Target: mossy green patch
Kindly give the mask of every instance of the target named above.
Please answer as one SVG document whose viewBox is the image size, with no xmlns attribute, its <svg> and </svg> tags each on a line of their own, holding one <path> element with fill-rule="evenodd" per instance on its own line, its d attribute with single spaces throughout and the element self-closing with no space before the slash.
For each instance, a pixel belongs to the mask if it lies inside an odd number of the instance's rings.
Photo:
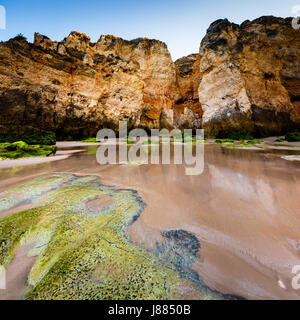
<svg viewBox="0 0 300 320">
<path fill-rule="evenodd" d="M 278 139 L 276 139 L 275 142 L 285 142 L 287 140 L 280 138 Z"/>
<path fill-rule="evenodd" d="M 187 143 L 197 142 L 196 141 L 196 139 L 194 139 L 190 136 L 185 136 L 184 138 L 184 142 Z"/>
<path fill-rule="evenodd" d="M 252 140 L 254 139 L 252 134 L 251 133 L 243 132 L 233 132 L 229 134 L 224 138 L 228 138 L 232 140 Z"/>
<path fill-rule="evenodd" d="M 285 139 L 286 141 L 291 142 L 296 142 L 300 141 L 300 133 L 298 132 L 290 132 L 292 133 L 287 133 Z"/>
<path fill-rule="evenodd" d="M 99 184 L 95 176 L 80 177 L 75 175 L 58 173 L 45 175 L 19 186 L 10 189 L 0 194 L 0 211 L 7 210 L 25 202 L 38 203 L 37 207 L 8 216 L 0 220 L 0 265 L 7 267 L 14 257 L 17 249 L 21 244 L 34 243 L 35 247 L 28 253 L 38 257 L 29 274 L 25 299 L 61 299 L 105 300 L 180 299 L 185 297 L 176 289 L 188 279 L 196 285 L 197 294 L 204 299 L 220 299 L 225 297 L 206 287 L 192 267 L 197 262 L 200 246 L 199 242 L 195 236 L 183 230 L 162 232 L 163 241 L 154 251 L 132 243 L 126 237 L 127 228 L 140 216 L 145 204 L 134 190 L 117 190 L 112 187 Z M 102 196 L 110 199 L 109 204 L 101 205 Z M 99 201 L 99 206 L 89 206 L 90 201 Z"/>
<path fill-rule="evenodd" d="M 96 143 L 101 142 L 96 138 L 88 138 L 81 141 L 83 143 Z"/>
<path fill-rule="evenodd" d="M 250 145 L 260 144 L 263 142 L 259 140 L 249 140 L 245 142 L 247 143 L 245 144 Z"/>
<path fill-rule="evenodd" d="M 129 138 L 124 138 L 126 139 L 122 139 L 121 142 L 124 142 L 128 144 L 128 145 L 132 145 L 137 143 L 133 140 Z"/>
<path fill-rule="evenodd" d="M 173 142 L 178 143 L 193 143 L 202 141 L 204 140 L 201 140 L 195 139 L 190 136 L 184 136 L 183 138 L 179 138 L 173 139 Z"/>
<path fill-rule="evenodd" d="M 173 142 L 176 143 L 183 143 L 183 140 L 181 139 L 173 139 Z"/>
<path fill-rule="evenodd" d="M 216 139 L 215 142 L 220 144 L 227 143 L 234 143 L 234 140 L 230 139 Z"/>
<path fill-rule="evenodd" d="M 5 142 L 12 143 L 18 141 L 22 141 L 30 145 L 45 145 L 52 146 L 56 144 L 56 137 L 55 133 L 45 131 L 41 130 L 28 130 L 21 134 L 19 134 L 12 132 L 10 132 L 6 134 L 0 134 L 0 143 L 7 143 Z"/>
<path fill-rule="evenodd" d="M 228 148 L 249 148 L 249 146 L 254 146 L 258 145 L 262 143 L 262 141 L 258 140 L 246 140 L 236 141 L 232 139 L 216 139 L 214 143 L 223 144 Z"/>
<path fill-rule="evenodd" d="M 24 157 L 47 156 L 52 155 L 56 153 L 57 148 L 54 144 L 53 146 L 47 145 L 28 145 L 26 142 L 22 141 L 16 141 L 18 142 L 10 143 L 0 143 L 0 159 L 16 159 Z"/>
<path fill-rule="evenodd" d="M 158 139 L 148 139 L 142 142 L 144 143 L 141 144 L 145 145 L 149 145 L 160 144 L 160 140 Z"/>
<path fill-rule="evenodd" d="M 7 266 L 12 260 L 18 247 L 22 244 L 35 242 L 35 246 L 29 254 L 39 255 L 29 275 L 26 299 L 161 299 L 171 299 L 182 298 L 176 289 L 184 280 L 178 272 L 177 267 L 172 261 L 165 261 L 155 252 L 133 244 L 126 238 L 125 234 L 128 226 L 136 220 L 144 208 L 144 204 L 135 191 L 129 190 L 118 190 L 95 182 L 96 178 L 91 176 L 83 177 L 67 174 L 46 175 L 0 194 L 0 211 L 9 209 L 21 203 L 39 201 L 39 207 L 13 214 L 0 220 L 0 265 Z M 88 202 L 97 200 L 104 195 L 109 197 L 113 203 L 108 206 L 91 209 L 87 206 Z M 209 295 L 205 290 L 203 298 Z"/>
</svg>

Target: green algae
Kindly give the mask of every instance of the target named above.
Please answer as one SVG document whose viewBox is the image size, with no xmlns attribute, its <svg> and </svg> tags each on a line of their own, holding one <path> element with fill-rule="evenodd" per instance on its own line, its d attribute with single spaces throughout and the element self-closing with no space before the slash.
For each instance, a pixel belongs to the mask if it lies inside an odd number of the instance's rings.
<svg viewBox="0 0 300 320">
<path fill-rule="evenodd" d="M 186 143 L 190 143 L 198 141 L 197 140 L 192 138 L 191 136 L 185 136 L 184 138 L 184 142 Z"/>
<path fill-rule="evenodd" d="M 119 190 L 98 183 L 95 176 L 79 176 L 68 174 L 57 173 L 45 175 L 0 194 L 0 211 L 6 210 L 25 202 L 37 204 L 35 208 L 15 213 L 0 220 L 0 265 L 7 267 L 14 257 L 19 246 L 23 244 L 34 243 L 34 248 L 30 250 L 29 255 L 37 257 L 28 277 L 28 284 L 24 298 L 31 300 L 47 300 L 51 299 L 75 300 L 79 299 L 104 300 L 180 299 L 184 298 L 176 289 L 188 279 L 197 285 L 197 292 L 202 299 L 221 299 L 223 296 L 207 288 L 201 281 L 198 275 L 192 268 L 198 258 L 200 245 L 196 237 L 185 231 L 167 231 L 162 233 L 163 240 L 154 251 L 132 243 L 126 237 L 127 228 L 139 217 L 145 205 L 136 192 L 132 190 Z M 90 201 L 100 201 L 103 196 L 110 198 L 110 204 L 103 206 L 99 205 L 91 209 L 88 205 Z M 15 201 L 12 195 L 18 195 Z"/>
<path fill-rule="evenodd" d="M 236 142 L 236 145 L 239 146 L 244 146 L 260 144 L 263 142 L 259 140 L 250 139 L 244 140 L 235 140 L 227 138 L 228 139 L 217 139 L 216 138 L 215 143 L 222 144 L 232 144 Z"/>
<path fill-rule="evenodd" d="M 182 137 L 173 139 L 173 142 L 176 143 L 194 143 L 202 141 L 202 142 L 204 141 L 203 137 L 196 137 L 196 139 L 195 139 L 192 137 L 188 135 L 186 137 L 185 134 L 182 134 Z"/>
<path fill-rule="evenodd" d="M 71 174 L 63 174 L 65 175 L 57 174 L 48 174 L 30 181 L 23 185 L 17 186 L 5 191 L 0 194 L 0 211 L 7 210 L 19 205 L 27 203 L 33 203 L 39 200 L 40 197 L 44 195 L 48 192 L 57 188 L 65 183 L 72 181 L 75 177 Z"/>
<path fill-rule="evenodd" d="M 216 139 L 215 142 L 220 144 L 227 143 L 234 143 L 234 140 L 230 139 Z"/>
<path fill-rule="evenodd" d="M 57 148 L 54 144 L 54 146 L 44 145 L 28 145 L 26 142 L 22 141 L 16 141 L 18 142 L 10 143 L 0 143 L 0 159 L 16 159 L 25 157 L 44 156 L 48 156 L 56 153 Z"/>
<path fill-rule="evenodd" d="M 125 138 L 120 141 L 123 142 L 129 145 L 130 145 L 137 144 L 135 143 L 137 142 L 132 139 L 129 138 Z"/>
<path fill-rule="evenodd" d="M 79 142 L 86 143 L 97 143 L 101 141 L 96 138 L 88 138 L 83 140 L 82 140 Z"/>
<path fill-rule="evenodd" d="M 289 132 L 291 133 L 287 133 L 285 137 L 285 140 L 289 142 L 296 142 L 300 141 L 300 133 L 298 132 Z"/>
<path fill-rule="evenodd" d="M 264 143 L 263 145 L 263 141 L 251 139 L 249 140 L 235 140 L 228 138 L 226 139 L 217 139 L 216 138 L 215 143 L 220 144 L 224 147 L 228 148 L 229 149 L 245 149 L 250 148 L 254 150 L 260 150 L 263 148 L 267 147 Z"/>
<path fill-rule="evenodd" d="M 23 141 L 29 145 L 46 145 L 51 146 L 56 145 L 56 137 L 55 133 L 50 132 L 41 130 L 28 130 L 21 134 L 18 134 L 14 132 L 9 132 L 5 134 L 0 134 L 0 143 L 13 143 L 17 141 Z"/>
<path fill-rule="evenodd" d="M 61 174 L 61 181 L 56 180 L 59 175 L 55 175 L 54 180 L 61 186 L 45 194 L 40 192 L 41 197 L 44 202 L 42 206 L 17 213 L 0 220 L 0 265 L 7 266 L 12 260 L 18 247 L 22 243 L 35 243 L 35 247 L 30 253 L 39 255 L 30 273 L 28 281 L 29 285 L 27 299 L 161 299 L 172 298 L 176 296 L 175 288 L 181 281 L 179 275 L 169 266 L 165 266 L 161 264 L 158 257 L 154 254 L 132 244 L 126 239 L 125 234 L 128 226 L 142 210 L 144 205 L 136 193 L 129 190 L 118 190 L 93 182 L 93 178 L 80 178 L 73 176 Z M 93 214 L 82 208 L 89 201 L 97 199 L 101 195 L 108 195 L 113 202 L 109 209 L 99 211 Z M 32 182 L 7 191 L 7 195 L 22 189 L 27 192 L 35 183 Z M 45 182 L 49 180 L 49 176 L 39 177 L 39 183 Z"/>
<path fill-rule="evenodd" d="M 142 142 L 144 143 L 141 144 L 146 145 L 156 145 L 160 144 L 160 140 L 158 139 L 148 139 Z"/>
<path fill-rule="evenodd" d="M 263 142 L 259 140 L 249 140 L 245 142 L 247 143 L 245 144 L 250 145 L 260 144 Z"/>
<path fill-rule="evenodd" d="M 227 138 L 233 140 L 242 140 L 240 141 L 247 140 L 252 140 L 254 139 L 252 134 L 247 132 L 232 132 L 225 137 L 222 138 Z"/>
</svg>

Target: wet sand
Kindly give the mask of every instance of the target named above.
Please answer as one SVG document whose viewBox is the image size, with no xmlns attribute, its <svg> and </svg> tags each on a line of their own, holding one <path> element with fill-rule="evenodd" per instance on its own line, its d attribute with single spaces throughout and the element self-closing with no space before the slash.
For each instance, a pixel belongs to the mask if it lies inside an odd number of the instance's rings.
<svg viewBox="0 0 300 320">
<path fill-rule="evenodd" d="M 103 171 L 101 180 L 122 187 L 127 186 L 139 190 L 142 197 L 148 205 L 140 218 L 130 229 L 130 238 L 139 243 L 144 243 L 149 246 L 154 246 L 157 238 L 162 230 L 180 228 L 196 234 L 202 246 L 201 257 L 195 269 L 209 286 L 223 293 L 233 293 L 249 299 L 300 299 L 300 293 L 291 288 L 293 266 L 299 264 L 300 253 L 290 246 L 290 241 L 300 244 L 300 218 L 298 214 L 300 210 L 300 175 L 299 166 L 291 167 L 278 159 L 270 159 L 252 151 L 233 151 L 222 148 L 209 151 L 206 147 L 206 169 L 201 177 L 188 177 L 176 166 L 138 168 L 134 171 L 128 167 L 128 173 L 122 173 L 115 168 Z M 286 289 L 280 288 L 279 281 L 285 284 Z"/>
<path fill-rule="evenodd" d="M 100 143 L 84 143 L 76 141 L 58 141 L 56 144 L 59 149 L 66 148 L 83 147 L 91 146 L 100 145 Z"/>
<path fill-rule="evenodd" d="M 33 244 L 27 244 L 29 245 L 24 245 L 19 248 L 15 257 L 11 263 L 6 270 L 6 290 L 0 290 L 0 300 L 17 300 L 21 299 L 22 292 L 25 287 L 28 275 L 37 257 L 31 257 L 27 256 L 28 251 L 33 247 Z"/>
<path fill-rule="evenodd" d="M 291 284 L 293 275 L 291 271 L 294 265 L 300 264 L 300 165 L 299 161 L 286 161 L 280 157 L 294 154 L 284 150 L 264 150 L 260 151 L 227 149 L 221 146 L 205 145 L 205 170 L 201 176 L 185 176 L 183 166 L 170 165 L 114 166 L 98 166 L 95 155 L 98 146 L 84 147 L 85 152 L 74 154 L 64 160 L 17 168 L 0 170 L 0 192 L 11 186 L 24 182 L 42 174 L 52 172 L 71 172 L 79 174 L 97 174 L 101 182 L 123 188 L 131 188 L 137 190 L 146 204 L 145 210 L 129 230 L 129 236 L 132 241 L 153 248 L 162 231 L 173 229 L 183 229 L 196 235 L 201 244 L 201 255 L 197 264 L 193 267 L 208 286 L 223 293 L 234 294 L 250 299 L 300 299 L 300 292 L 292 289 Z M 79 148 L 75 143 L 71 148 Z M 15 277 L 19 272 L 15 269 Z"/>
<path fill-rule="evenodd" d="M 22 158 L 14 160 L 1 160 L 0 163 L 0 169 L 11 168 L 26 166 L 31 166 L 31 165 L 43 163 L 56 161 L 63 160 L 68 158 L 68 155 L 55 155 L 57 156 L 45 157 L 40 157 Z"/>
</svg>

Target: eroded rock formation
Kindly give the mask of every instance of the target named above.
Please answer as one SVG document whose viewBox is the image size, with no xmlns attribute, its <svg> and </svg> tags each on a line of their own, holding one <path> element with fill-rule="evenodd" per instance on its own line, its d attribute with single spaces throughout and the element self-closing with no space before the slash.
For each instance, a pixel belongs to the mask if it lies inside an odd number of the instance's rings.
<svg viewBox="0 0 300 320">
<path fill-rule="evenodd" d="M 201 44 L 200 53 L 201 61 L 200 66 L 201 82 L 199 88 L 199 99 L 204 111 L 203 118 L 203 126 L 208 136 L 225 136 L 233 132 L 250 132 L 257 136 L 282 134 L 289 130 L 300 129 L 300 31 L 292 29 L 291 18 L 284 19 L 272 17 L 262 17 L 251 22 L 247 20 L 240 26 L 226 20 L 219 20 L 213 23 L 209 28 L 206 35 Z"/>
<path fill-rule="evenodd" d="M 111 35 L 103 36 L 94 44 L 86 34 L 73 32 L 61 42 L 56 42 L 37 33 L 33 45 L 20 36 L 0 44 L 0 133 L 13 130 L 20 132 L 32 127 L 56 132 L 58 139 L 75 139 L 83 137 L 94 136 L 99 129 L 105 127 L 117 129 L 119 120 L 127 120 L 129 128 L 140 127 L 149 129 L 156 128 L 204 128 L 207 137 L 226 136 L 232 133 L 251 133 L 256 136 L 284 134 L 288 131 L 300 129 L 300 31 L 292 28 L 291 18 L 262 17 L 251 22 L 246 20 L 242 25 L 237 25 L 226 20 L 218 20 L 211 24 L 201 44 L 200 52 L 180 59 L 173 63 L 166 45 L 160 41 L 141 38 L 129 41 Z"/>
<path fill-rule="evenodd" d="M 177 94 L 176 99 L 174 105 L 174 122 L 177 127 L 182 129 L 187 128 L 197 129 L 201 127 L 203 111 L 201 105 L 199 101 L 198 90 L 201 78 L 200 75 L 200 54 L 193 54 L 186 57 L 179 59 L 175 62 L 176 70 L 177 90 Z"/>
<path fill-rule="evenodd" d="M 166 45 L 159 41 L 139 38 L 130 42 L 113 36 L 102 36 L 97 43 L 90 42 L 90 38 L 84 34 L 73 32 L 59 44 L 40 34 L 36 34 L 34 44 L 29 43 L 20 36 L 0 45 L 0 106 L 1 112 L 0 119 L 1 131 L 10 130 L 24 130 L 28 127 L 35 127 L 56 132 L 59 139 L 71 139 L 87 136 L 94 136 L 100 128 L 105 127 L 117 129 L 119 120 L 127 120 L 129 127 L 157 128 L 161 125 L 173 127 L 173 113 L 172 108 L 175 92 L 176 73 L 174 65 Z"/>
</svg>

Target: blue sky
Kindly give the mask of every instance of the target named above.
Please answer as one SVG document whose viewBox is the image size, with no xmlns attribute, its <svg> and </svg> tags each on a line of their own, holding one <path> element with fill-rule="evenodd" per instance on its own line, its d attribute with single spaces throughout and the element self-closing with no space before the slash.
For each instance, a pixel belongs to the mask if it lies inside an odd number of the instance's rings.
<svg viewBox="0 0 300 320">
<path fill-rule="evenodd" d="M 226 18 L 236 23 L 240 23 L 247 19 L 251 20 L 263 15 L 272 15 L 284 17 L 292 16 L 292 7 L 300 3 L 300 0 L 253 0 L 249 1 L 219 0 L 206 1 L 202 0 L 114 0 L 109 1 L 97 0 L 15 0 L 0 0 L 0 4 L 6 8 L 6 30 L 0 30 L 0 40 L 4 41 L 20 33 L 27 37 L 29 41 L 33 41 L 33 34 L 37 31 L 48 36 L 53 40 L 61 40 L 74 30 L 88 34 L 96 42 L 102 34 L 113 34 L 129 40 L 139 37 L 154 38 L 166 42 L 174 59 L 199 51 L 199 45 L 210 23 L 220 18 Z"/>
</svg>

